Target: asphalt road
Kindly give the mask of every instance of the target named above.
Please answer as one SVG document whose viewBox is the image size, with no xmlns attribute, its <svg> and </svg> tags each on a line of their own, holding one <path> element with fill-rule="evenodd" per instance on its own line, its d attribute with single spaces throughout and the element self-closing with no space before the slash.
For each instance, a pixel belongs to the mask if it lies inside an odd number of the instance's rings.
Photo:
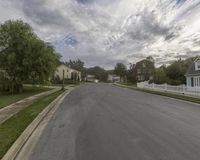
<svg viewBox="0 0 200 160">
<path fill-rule="evenodd" d="M 38 142 L 32 152 L 29 160 L 200 160 L 200 105 L 190 103 L 146 93 L 121 88 L 106 84 L 90 84 L 80 86 L 69 94 L 48 124 Z"/>
</svg>

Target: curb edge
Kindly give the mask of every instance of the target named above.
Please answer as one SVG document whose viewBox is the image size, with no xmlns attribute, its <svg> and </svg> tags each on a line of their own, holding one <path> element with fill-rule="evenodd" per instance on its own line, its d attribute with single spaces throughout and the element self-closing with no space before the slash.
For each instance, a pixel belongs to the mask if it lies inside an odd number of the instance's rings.
<svg viewBox="0 0 200 160">
<path fill-rule="evenodd" d="M 64 99 L 75 87 L 71 89 L 65 91 L 54 100 L 41 112 L 38 115 L 27 127 L 17 139 L 6 153 L 2 159 L 3 160 L 14 160 L 17 156 L 20 151 L 26 143 L 30 137 L 37 128 L 38 126 L 46 116 L 56 105 L 57 103 L 61 104 Z"/>
</svg>

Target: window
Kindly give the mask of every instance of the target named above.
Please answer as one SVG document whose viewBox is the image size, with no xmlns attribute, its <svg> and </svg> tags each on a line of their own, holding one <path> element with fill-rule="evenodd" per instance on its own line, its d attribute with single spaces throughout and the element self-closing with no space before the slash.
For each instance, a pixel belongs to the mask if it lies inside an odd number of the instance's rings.
<svg viewBox="0 0 200 160">
<path fill-rule="evenodd" d="M 197 86 L 200 87 L 200 77 L 197 77 Z"/>
<path fill-rule="evenodd" d="M 144 76 L 139 76 L 137 77 L 138 81 L 144 81 Z"/>
<path fill-rule="evenodd" d="M 199 88 L 200 86 L 200 76 L 199 78 Z"/>
<path fill-rule="evenodd" d="M 199 78 L 200 77 L 193 77 L 193 86 L 195 87 L 199 87 L 200 85 L 199 81 L 200 83 Z"/>
<path fill-rule="evenodd" d="M 200 70 L 200 61 L 196 61 L 195 64 L 195 70 Z"/>
<path fill-rule="evenodd" d="M 200 76 L 199 78 L 199 88 L 200 86 Z"/>
<path fill-rule="evenodd" d="M 197 83 L 196 78 L 196 77 L 194 77 L 194 84 L 195 88 L 197 85 L 196 81 Z"/>
<path fill-rule="evenodd" d="M 141 74 L 141 70 L 139 69 L 137 69 L 137 73 L 140 74 Z"/>
<path fill-rule="evenodd" d="M 191 77 L 191 85 L 193 88 L 194 84 L 194 79 L 195 78 Z"/>
</svg>

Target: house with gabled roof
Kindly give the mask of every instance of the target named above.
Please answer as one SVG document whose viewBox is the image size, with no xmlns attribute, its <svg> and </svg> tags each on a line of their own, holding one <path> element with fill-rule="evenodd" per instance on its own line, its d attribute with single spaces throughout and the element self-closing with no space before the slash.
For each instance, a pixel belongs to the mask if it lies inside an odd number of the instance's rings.
<svg viewBox="0 0 200 160">
<path fill-rule="evenodd" d="M 135 68 L 134 66 L 134 71 L 135 79 L 138 81 L 136 82 L 151 81 L 154 79 L 154 74 L 155 70 L 154 63 L 151 61 L 147 59 L 143 59 L 145 60 L 142 60 L 136 63 Z"/>
<path fill-rule="evenodd" d="M 185 75 L 186 77 L 186 82 L 188 87 L 200 87 L 200 58 L 197 58 L 189 67 Z"/>
<path fill-rule="evenodd" d="M 63 78 L 65 79 L 69 79 L 74 80 L 81 81 L 81 72 L 71 68 L 64 64 L 60 64 L 57 68 L 54 75 L 55 78 L 60 78 L 58 79 L 63 80 Z"/>
</svg>

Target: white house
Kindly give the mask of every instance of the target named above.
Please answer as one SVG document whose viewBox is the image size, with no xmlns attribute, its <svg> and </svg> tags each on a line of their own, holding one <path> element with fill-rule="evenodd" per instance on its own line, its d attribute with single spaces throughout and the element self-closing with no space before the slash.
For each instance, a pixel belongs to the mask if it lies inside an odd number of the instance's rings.
<svg viewBox="0 0 200 160">
<path fill-rule="evenodd" d="M 94 77 L 96 76 L 94 75 L 87 75 L 85 79 L 85 81 L 89 82 L 93 82 L 98 83 L 100 81 Z"/>
<path fill-rule="evenodd" d="M 187 86 L 189 87 L 193 87 L 196 88 L 200 87 L 200 58 L 199 58 L 195 60 L 188 69 L 185 75 L 186 77 Z"/>
<path fill-rule="evenodd" d="M 63 75 L 64 77 L 64 79 L 68 79 L 77 80 L 81 81 L 81 72 L 80 72 L 69 67 L 64 64 L 62 64 L 58 66 L 56 70 L 54 75 L 55 77 L 59 77 L 60 80 L 63 80 Z"/>
<path fill-rule="evenodd" d="M 120 82 L 120 77 L 116 75 L 112 74 L 109 74 L 108 77 L 108 82 Z"/>
</svg>

